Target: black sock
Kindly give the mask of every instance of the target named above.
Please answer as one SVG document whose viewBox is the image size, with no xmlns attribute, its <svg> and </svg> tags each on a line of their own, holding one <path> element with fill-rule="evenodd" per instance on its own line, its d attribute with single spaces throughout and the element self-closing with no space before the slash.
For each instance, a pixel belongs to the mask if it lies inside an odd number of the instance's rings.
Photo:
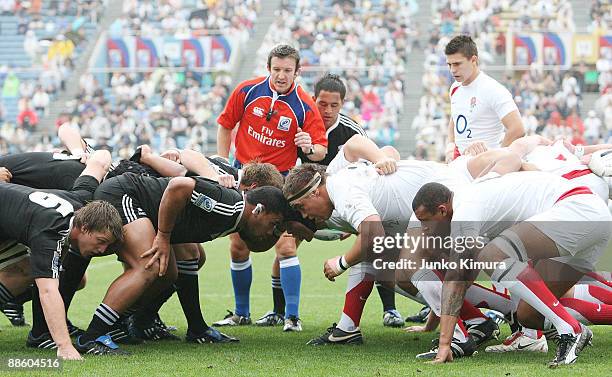
<svg viewBox="0 0 612 377">
<path fill-rule="evenodd" d="M 134 319 L 135 323 L 138 327 L 143 329 L 150 327 L 155 319 L 158 312 L 165 302 L 174 294 L 175 290 L 175 286 L 171 286 L 161 293 L 154 299 L 137 310 L 134 314 Z"/>
<path fill-rule="evenodd" d="M 38 289 L 36 285 L 33 285 L 31 289 L 32 297 L 32 327 L 31 332 L 34 337 L 38 337 L 44 333 L 49 332 L 43 310 L 40 301 Z"/>
<path fill-rule="evenodd" d="M 190 259 L 192 260 L 177 261 L 178 276 L 175 284 L 180 303 L 188 323 L 188 330 L 196 334 L 204 332 L 209 328 L 202 315 L 199 298 L 198 271 L 198 259 Z"/>
<path fill-rule="evenodd" d="M 12 302 L 15 304 L 22 305 L 31 300 L 32 300 L 32 286 L 31 286 L 22 293 L 14 297 L 14 298 Z"/>
<path fill-rule="evenodd" d="M 285 312 L 285 299 L 283 291 L 281 284 L 281 278 L 273 276 L 271 278 L 272 283 L 273 305 L 273 311 L 277 314 L 284 316 Z"/>
<path fill-rule="evenodd" d="M 0 304 L 3 304 L 9 302 L 13 302 L 15 298 L 15 297 L 1 282 L 0 284 Z"/>
<path fill-rule="evenodd" d="M 87 330 L 81 337 L 80 344 L 84 344 L 94 340 L 110 331 L 110 330 L 120 317 L 118 313 L 102 302 L 97 308 Z"/>
<path fill-rule="evenodd" d="M 396 310 L 395 299 L 395 292 L 376 282 L 376 286 L 383 305 L 383 311 Z"/>
</svg>

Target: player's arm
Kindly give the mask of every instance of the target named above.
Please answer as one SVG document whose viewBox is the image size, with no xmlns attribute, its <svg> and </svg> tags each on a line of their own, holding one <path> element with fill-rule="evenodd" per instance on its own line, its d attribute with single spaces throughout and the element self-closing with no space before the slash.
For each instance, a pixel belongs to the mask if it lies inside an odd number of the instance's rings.
<svg viewBox="0 0 612 377">
<path fill-rule="evenodd" d="M 88 175 L 94 177 L 100 183 L 108 171 L 110 167 L 111 163 L 111 154 L 106 150 L 96 150 L 87 160 L 85 169 L 82 171 L 81 176 Z"/>
<path fill-rule="evenodd" d="M 79 131 L 71 126 L 67 123 L 63 123 L 58 129 L 58 136 L 63 145 L 65 146 L 72 155 L 80 157 L 84 155 L 85 159 L 80 162 L 86 162 L 86 158 L 85 156 L 87 148 L 87 145 L 82 138 Z"/>
<path fill-rule="evenodd" d="M 354 243 L 348 251 L 343 255 L 332 258 L 326 261 L 324 265 L 324 274 L 330 281 L 334 281 L 336 276 L 340 275 L 350 267 L 362 261 L 363 255 L 363 250 L 373 250 L 375 240 L 379 240 L 385 237 L 385 232 L 379 215 L 370 215 L 363 220 L 360 225 L 358 230 L 359 232 Z"/>
<path fill-rule="evenodd" d="M 320 161 L 324 159 L 327 153 L 327 148 L 325 145 L 317 144 L 312 145 L 312 146 L 314 153 L 313 153 L 309 155 L 309 159 L 313 161 Z M 302 148 L 303 153 L 304 152 L 304 148 Z"/>
<path fill-rule="evenodd" d="M 141 255 L 143 257 L 152 256 L 145 268 L 150 268 L 158 259 L 160 264 L 159 271 L 159 276 L 163 276 L 166 271 L 171 250 L 170 246 L 171 234 L 173 230 L 178 216 L 183 210 L 189 201 L 192 193 L 195 187 L 195 179 L 184 177 L 177 177 L 171 179 L 162 196 L 158 212 L 158 222 L 157 233 L 151 249 Z"/>
<path fill-rule="evenodd" d="M 441 298 L 440 332 L 438 353 L 434 362 L 439 363 L 448 361 L 452 361 L 452 353 L 450 347 L 455 326 L 459 317 L 459 314 L 465 298 L 466 291 L 474 280 L 478 271 L 471 271 L 461 268 L 447 270 L 445 274 Z M 450 256 L 450 260 L 460 267 L 462 259 L 474 259 L 477 254 L 478 248 L 467 248 L 462 252 L 453 251 Z"/>
<path fill-rule="evenodd" d="M 187 170 L 184 166 L 179 163 L 163 157 L 159 155 L 153 153 L 148 145 L 143 145 L 139 147 L 141 150 L 141 155 L 140 162 L 149 166 L 152 168 L 162 176 L 165 177 L 174 177 L 185 176 Z"/>
<path fill-rule="evenodd" d="M 454 127 L 455 127 L 452 117 L 449 121 L 447 136 L 447 140 L 448 140 L 445 151 L 445 159 L 446 163 L 447 163 L 451 162 L 454 158 L 454 154 L 456 146 L 455 141 Z"/>
<path fill-rule="evenodd" d="M 231 143 L 231 137 L 232 129 L 228 129 L 221 125 L 219 125 L 217 135 L 217 154 L 222 157 L 229 158 L 229 154 Z"/>
<path fill-rule="evenodd" d="M 501 120 L 506 130 L 504 138 L 502 142 L 502 147 L 507 147 L 514 141 L 524 136 L 525 136 L 525 132 L 524 127 L 521 116 L 518 110 L 513 110 L 502 118 Z"/>
<path fill-rule="evenodd" d="M 51 278 L 36 278 L 35 280 L 39 293 L 40 300 L 46 322 L 52 337 L 57 346 L 57 356 L 69 360 L 81 360 L 82 358 L 71 342 L 66 323 L 65 309 L 63 300 L 59 292 L 59 280 Z"/>
<path fill-rule="evenodd" d="M 585 145 L 584 148 L 584 154 L 586 155 L 591 154 L 600 150 L 605 150 L 612 149 L 612 144 L 598 144 L 594 145 Z"/>
<path fill-rule="evenodd" d="M 217 120 L 218 125 L 217 138 L 217 154 L 222 157 L 228 159 L 231 145 L 231 135 L 234 128 L 242 119 L 244 112 L 244 94 L 241 89 L 244 86 L 241 84 L 232 92 L 226 104 L 223 112 L 219 116 Z"/>
<path fill-rule="evenodd" d="M 307 156 L 309 160 L 314 161 L 320 161 L 324 159 L 327 153 L 327 146 L 323 144 L 316 144 L 318 141 L 314 141 L 309 133 L 304 131 L 299 127 L 294 138 L 294 142 L 297 147 L 301 148 L 302 152 Z"/>
<path fill-rule="evenodd" d="M 294 141 L 296 146 L 301 148 L 302 152 L 307 155 L 308 159 L 312 161 L 320 161 L 324 159 L 327 153 L 327 148 L 328 144 L 325 127 L 321 116 L 315 104 L 310 100 L 306 100 L 312 110 L 307 111 L 305 121 L 303 128 L 298 127 Z"/>
<path fill-rule="evenodd" d="M 196 151 L 185 149 L 180 151 L 180 159 L 181 163 L 187 170 L 205 178 L 216 180 L 219 175 L 207 158 L 202 154 Z"/>
<path fill-rule="evenodd" d="M 553 144 L 551 143 L 553 142 L 549 139 L 539 135 L 533 135 L 521 137 L 515 140 L 509 145 L 508 149 L 519 157 L 522 158 L 528 154 L 534 149 L 538 146 L 545 145 L 545 146 Z"/>
<path fill-rule="evenodd" d="M 187 149 L 180 151 L 180 163 L 190 172 L 192 172 L 202 177 L 219 182 L 220 185 L 227 188 L 233 188 L 236 184 L 234 177 L 230 174 L 221 174 L 216 170 L 208 159 L 202 154 L 196 151 Z"/>
<path fill-rule="evenodd" d="M 376 168 L 385 174 L 389 174 L 395 172 L 397 168 L 396 162 L 399 160 L 398 156 L 391 150 L 386 150 L 381 149 L 371 140 L 361 135 L 357 134 L 349 139 L 344 145 L 342 149 L 344 156 L 347 161 L 354 162 L 363 159 L 370 161 L 375 164 Z"/>
<path fill-rule="evenodd" d="M 503 175 L 521 170 L 522 166 L 522 158 L 507 148 L 489 150 L 470 159 L 467 163 L 467 168 L 473 178 L 477 179 L 491 172 Z"/>
</svg>

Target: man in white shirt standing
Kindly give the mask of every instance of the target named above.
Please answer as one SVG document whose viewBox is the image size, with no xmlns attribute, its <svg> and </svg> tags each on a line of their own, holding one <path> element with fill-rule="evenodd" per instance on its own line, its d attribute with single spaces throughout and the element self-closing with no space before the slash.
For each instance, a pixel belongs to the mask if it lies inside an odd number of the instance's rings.
<svg viewBox="0 0 612 377">
<path fill-rule="evenodd" d="M 518 109 L 509 91 L 502 85 L 480 70 L 477 47 L 473 40 L 468 35 L 461 35 L 454 38 L 446 45 L 445 52 L 450 72 L 456 81 L 452 85 L 449 92 L 451 104 L 451 117 L 448 130 L 448 143 L 446 149 L 446 161 L 448 162 L 461 155 L 468 154 L 477 154 L 488 149 L 508 146 L 514 140 L 525 135 L 523 123 Z"/>
<path fill-rule="evenodd" d="M 601 137 L 602 132 L 602 124 L 601 120 L 597 116 L 595 110 L 590 110 L 587 117 L 584 121 L 585 131 L 584 135 L 586 140 L 586 145 L 592 145 L 598 143 Z"/>
</svg>

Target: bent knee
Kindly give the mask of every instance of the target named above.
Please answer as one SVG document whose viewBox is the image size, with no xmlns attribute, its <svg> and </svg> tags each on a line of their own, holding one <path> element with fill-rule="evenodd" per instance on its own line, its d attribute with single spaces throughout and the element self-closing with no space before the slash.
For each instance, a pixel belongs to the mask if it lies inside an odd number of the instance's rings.
<svg viewBox="0 0 612 377">
<path fill-rule="evenodd" d="M 297 247 L 295 239 L 291 237 L 282 237 L 275 246 L 275 250 L 277 257 L 281 259 L 283 258 L 292 257 L 297 255 Z"/>
<path fill-rule="evenodd" d="M 516 316 L 519 322 L 525 327 L 533 329 L 542 329 L 543 325 L 543 316 L 536 310 L 524 301 L 520 301 L 517 310 Z"/>
</svg>

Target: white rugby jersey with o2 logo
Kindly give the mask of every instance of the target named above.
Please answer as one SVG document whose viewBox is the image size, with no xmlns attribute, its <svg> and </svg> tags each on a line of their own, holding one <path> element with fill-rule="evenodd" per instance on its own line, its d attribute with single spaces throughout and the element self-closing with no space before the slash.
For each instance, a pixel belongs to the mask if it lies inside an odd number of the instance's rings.
<svg viewBox="0 0 612 377">
<path fill-rule="evenodd" d="M 453 83 L 449 91 L 451 106 L 451 114 L 454 125 L 455 143 L 462 154 L 469 145 L 476 141 L 484 141 L 489 148 L 500 148 L 504 135 L 504 128 L 501 119 L 511 112 L 518 109 L 508 89 L 481 71 L 474 81 L 466 86 L 458 82 Z"/>
</svg>

